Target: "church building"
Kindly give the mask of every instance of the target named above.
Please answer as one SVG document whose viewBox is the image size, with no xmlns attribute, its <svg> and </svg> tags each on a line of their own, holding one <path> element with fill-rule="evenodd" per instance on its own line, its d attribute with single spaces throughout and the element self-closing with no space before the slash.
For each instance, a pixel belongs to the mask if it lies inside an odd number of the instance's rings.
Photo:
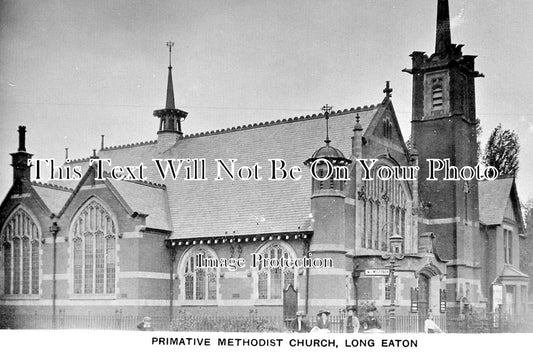
<svg viewBox="0 0 533 356">
<path fill-rule="evenodd" d="M 39 147 L 25 147 L 25 137 L 33 130 L 20 125 L 18 150 L 12 154 L 13 184 L 0 206 L 0 315 L 49 315 L 57 310 L 73 315 L 122 313 L 128 315 L 171 316 L 181 309 L 204 315 L 219 314 L 247 315 L 252 308 L 262 315 L 281 315 L 288 310 L 301 310 L 313 316 L 319 309 L 342 310 L 348 305 L 374 304 L 382 314 L 392 310 L 398 315 L 458 315 L 468 308 L 492 310 L 503 304 L 505 310 L 516 313 L 526 304 L 528 277 L 519 270 L 519 238 L 524 229 L 516 187 L 513 178 L 493 181 L 429 180 L 426 159 L 448 159 L 456 167 L 477 165 L 475 79 L 483 76 L 474 69 L 474 56 L 462 54 L 462 46 L 451 43 L 448 0 L 438 0 L 435 53 L 412 52 L 412 68 L 403 70 L 413 77 L 412 138 L 409 147 L 401 131 L 392 101 L 392 90 L 388 81 L 378 103 L 337 111 L 325 104 L 321 113 L 200 133 L 188 133 L 183 121 L 189 114 L 175 105 L 171 63 L 168 68 L 166 106 L 153 112 L 158 127 L 156 140 L 101 148 L 87 158 L 65 162 L 64 167 L 81 167 L 82 177 L 77 181 L 57 180 L 46 183 L 31 181 L 29 160 Z M 113 166 L 137 166 L 143 162 L 146 180 L 119 180 L 90 163 L 90 159 L 111 160 Z M 415 180 L 365 178 L 361 160 L 377 159 L 370 172 L 373 177 L 380 168 L 421 167 Z M 276 259 L 306 259 L 331 262 L 331 266 L 252 268 L 253 256 Z M 301 179 L 269 180 L 270 159 L 284 160 L 285 168 L 302 167 Z M 258 163 L 263 167 L 262 180 L 230 178 L 232 159 L 236 170 Z M 176 158 L 192 159 L 185 163 L 179 177 L 162 179 L 160 168 Z M 244 258 L 244 268 L 220 267 L 197 268 L 204 259 L 219 260 Z M 206 180 L 182 179 L 187 166 L 190 174 L 206 172 Z M 296 299 L 288 306 L 283 297 L 288 289 L 296 291 Z M 344 180 L 328 175 L 330 171 L 345 172 Z M 223 169 L 217 160 L 222 160 L 228 170 Z M 495 298 L 501 290 L 503 298 Z"/>
</svg>

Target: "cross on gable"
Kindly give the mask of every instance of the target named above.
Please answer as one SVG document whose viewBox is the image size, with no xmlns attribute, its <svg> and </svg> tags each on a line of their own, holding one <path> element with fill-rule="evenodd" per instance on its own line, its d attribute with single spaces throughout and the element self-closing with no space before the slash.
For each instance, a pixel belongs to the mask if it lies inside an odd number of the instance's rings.
<svg viewBox="0 0 533 356">
<path fill-rule="evenodd" d="M 391 94 L 393 90 L 390 86 L 390 81 L 386 81 L 386 86 L 384 90 L 383 89 L 383 93 L 385 93 L 386 97 L 389 98 L 392 96 Z"/>
</svg>

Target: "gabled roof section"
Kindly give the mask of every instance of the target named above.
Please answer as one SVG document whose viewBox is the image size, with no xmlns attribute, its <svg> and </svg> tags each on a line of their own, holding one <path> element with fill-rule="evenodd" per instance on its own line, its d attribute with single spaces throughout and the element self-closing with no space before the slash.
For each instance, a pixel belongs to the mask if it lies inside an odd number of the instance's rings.
<svg viewBox="0 0 533 356">
<path fill-rule="evenodd" d="M 400 127 L 395 111 L 392 101 L 390 97 L 386 96 L 381 104 L 377 108 L 379 109 L 374 116 L 376 118 L 380 118 L 384 116 L 387 111 L 390 112 L 391 121 L 394 127 L 394 130 L 398 136 L 398 140 L 400 143 L 400 145 L 406 155 L 410 154 L 407 146 Z M 363 135 L 370 135 L 375 131 L 377 126 L 381 124 L 381 120 L 373 120 L 363 127 Z"/>
<path fill-rule="evenodd" d="M 529 276 L 522 272 L 516 268 L 510 265 L 504 265 L 504 266 L 500 274 L 501 279 L 502 278 L 524 278 L 529 279 Z"/>
<path fill-rule="evenodd" d="M 71 194 L 73 190 L 68 188 L 63 187 L 56 185 L 36 182 L 32 182 L 32 186 L 34 190 L 53 214 L 58 214 L 67 201 Z"/>
<path fill-rule="evenodd" d="M 34 183 L 24 178 L 17 182 L 11 187 L 6 195 L 0 205 L 0 210 L 4 210 L 9 201 L 11 196 L 16 195 L 23 193 L 29 193 L 31 197 L 30 199 L 34 199 L 37 203 L 45 212 L 47 214 L 51 215 L 53 212 L 50 206 L 48 205 L 34 188 Z"/>
<path fill-rule="evenodd" d="M 485 225 L 500 225 L 503 221 L 506 207 L 510 198 L 513 204 L 513 209 L 520 233 L 524 233 L 524 224 L 521 212 L 519 199 L 514 178 L 503 178 L 492 181 L 478 181 L 479 199 L 479 218 L 481 223 Z"/>
<path fill-rule="evenodd" d="M 106 184 L 110 185 L 113 193 L 120 195 L 116 197 L 124 204 L 131 215 L 146 215 L 146 227 L 154 229 L 171 231 L 171 226 L 168 211 L 168 202 L 166 189 L 163 185 L 132 181 L 117 180 L 107 178 Z"/>
</svg>

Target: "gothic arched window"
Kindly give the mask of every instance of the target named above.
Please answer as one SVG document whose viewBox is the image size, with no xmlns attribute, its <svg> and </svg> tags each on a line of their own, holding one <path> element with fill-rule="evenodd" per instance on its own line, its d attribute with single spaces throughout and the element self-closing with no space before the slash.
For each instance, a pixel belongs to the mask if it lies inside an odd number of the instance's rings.
<svg viewBox="0 0 533 356">
<path fill-rule="evenodd" d="M 198 268 L 200 260 L 208 258 L 212 260 L 217 260 L 217 256 L 213 250 L 201 247 L 203 248 L 193 248 L 190 250 L 183 256 L 179 274 L 183 280 L 182 289 L 184 291 L 183 296 L 185 300 L 216 300 L 218 294 L 217 290 L 219 273 L 218 272 L 218 268 L 212 267 L 206 267 Z"/>
<path fill-rule="evenodd" d="M 40 283 L 39 275 L 40 259 L 40 230 L 35 220 L 24 209 L 19 207 L 6 222 L 2 230 L 2 238 L 4 257 L 4 294 L 9 295 L 38 295 Z"/>
<path fill-rule="evenodd" d="M 291 284 L 296 288 L 296 272 L 294 268 L 262 268 L 258 265 L 257 275 L 258 295 L 258 299 L 282 299 L 283 295 L 283 290 Z M 295 254 L 289 246 L 283 243 L 273 242 L 264 246 L 258 253 L 265 258 L 274 259 L 283 259 L 295 258 Z"/>
<path fill-rule="evenodd" d="M 117 228 L 114 220 L 110 214 L 96 199 L 92 199 L 78 212 L 72 222 L 70 242 L 71 246 L 73 274 L 72 278 L 74 295 L 95 295 L 114 294 L 116 287 L 116 260 Z"/>
<path fill-rule="evenodd" d="M 394 234 L 398 234 L 404 237 L 407 232 L 407 226 L 408 222 L 406 216 L 408 195 L 402 182 L 398 181 L 393 178 L 386 181 L 376 178 L 375 171 L 382 165 L 375 165 L 372 175 L 375 179 L 368 181 L 364 181 L 362 189 L 364 191 L 362 204 L 364 220 L 361 246 L 369 249 L 384 250 L 389 250 L 388 237 Z"/>
</svg>

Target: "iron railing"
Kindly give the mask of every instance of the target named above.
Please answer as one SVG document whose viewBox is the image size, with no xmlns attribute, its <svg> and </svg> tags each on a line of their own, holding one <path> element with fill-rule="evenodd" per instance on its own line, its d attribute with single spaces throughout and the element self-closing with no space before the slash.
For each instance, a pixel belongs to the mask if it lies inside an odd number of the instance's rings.
<svg viewBox="0 0 533 356">
<path fill-rule="evenodd" d="M 280 316 L 258 315 L 257 311 L 251 310 L 248 315 L 199 315 L 184 311 L 178 311 L 172 321 L 166 316 L 151 316 L 151 323 L 154 330 L 165 331 L 238 332 L 282 332 L 289 331 L 290 320 L 285 320 Z M 436 316 L 434 321 L 445 333 L 480 333 L 503 332 L 533 332 L 533 315 L 503 316 L 488 313 L 481 315 L 471 315 L 451 316 L 442 315 Z M 57 329 L 133 330 L 137 330 L 137 326 L 142 322 L 144 316 L 130 315 L 124 315 L 119 309 L 112 315 L 87 314 L 83 315 L 75 314 L 67 314 L 64 310 L 60 310 L 57 316 L 56 323 Z M 0 329 L 53 329 L 52 316 L 39 314 L 13 314 L 5 313 L 0 315 Z M 387 333 L 416 333 L 423 332 L 424 321 L 414 314 L 391 317 L 383 316 L 376 317 L 383 331 Z M 330 331 L 334 333 L 342 333 L 344 329 L 344 315 L 330 315 Z M 316 320 L 313 318 L 307 322 L 312 327 L 316 325 Z"/>
</svg>

